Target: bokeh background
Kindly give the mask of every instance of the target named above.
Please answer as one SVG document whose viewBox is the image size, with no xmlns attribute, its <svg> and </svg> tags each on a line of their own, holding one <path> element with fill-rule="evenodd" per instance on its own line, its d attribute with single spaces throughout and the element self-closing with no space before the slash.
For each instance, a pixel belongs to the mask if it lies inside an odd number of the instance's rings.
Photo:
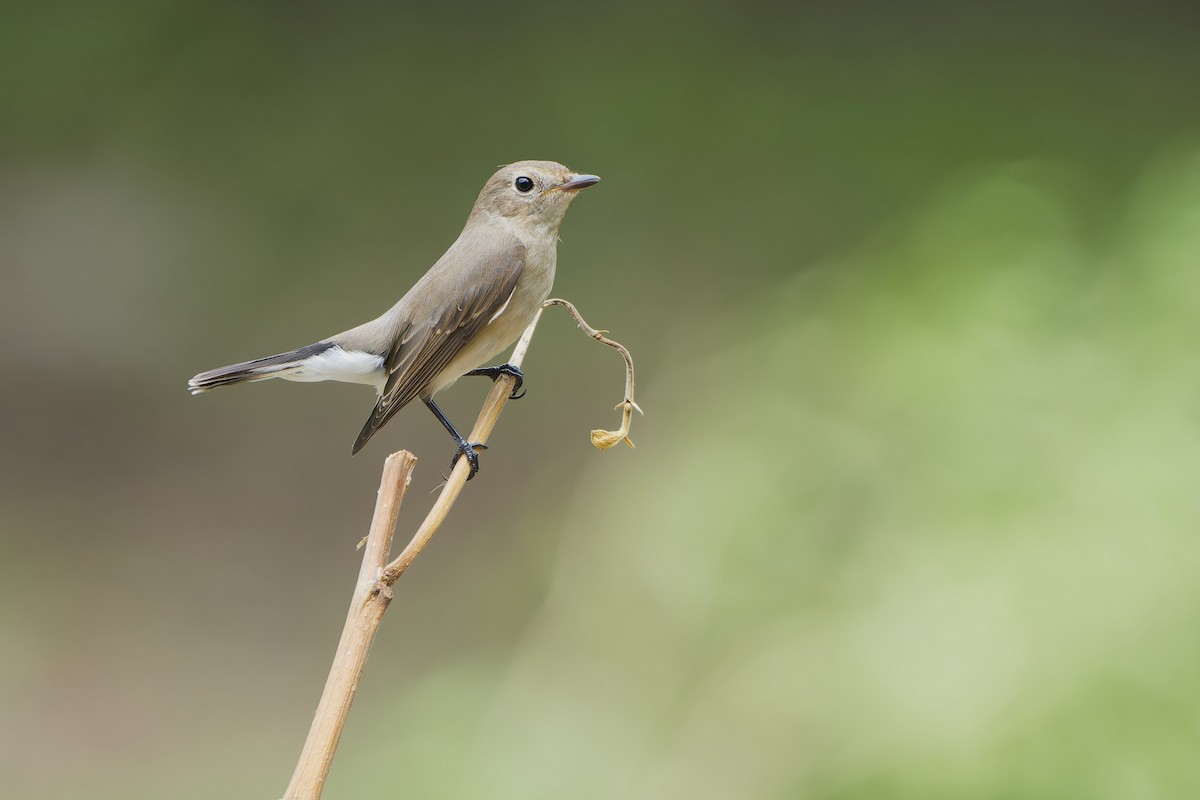
<svg viewBox="0 0 1200 800">
<path fill-rule="evenodd" d="M 0 409 L 0 770 L 6 798 L 279 797 L 307 729 L 343 619 L 385 454 L 406 446 L 421 459 L 400 525 L 403 539 L 432 500 L 452 447 L 423 408 L 406 409 L 355 459 L 348 450 L 373 401 L 366 387 L 269 383 L 193 398 L 183 384 L 196 371 L 305 344 L 387 309 L 454 239 L 483 180 L 502 162 L 544 157 L 605 178 L 575 203 L 563 227 L 556 290 L 633 350 L 641 371 L 635 450 L 593 451 L 587 431 L 617 425 L 620 359 L 583 338 L 557 310 L 544 320 L 527 362 L 529 396 L 507 407 L 482 466 L 445 528 L 397 588 L 331 775 L 326 797 L 553 798 L 1180 798 L 1199 792 L 1198 349 L 1200 342 L 1200 17 L 1194 4 L 561 3 L 406 5 L 114 1 L 100 4 L 9 3 L 0 29 Z M 463 380 L 445 398 L 450 416 L 468 426 L 488 386 Z"/>
</svg>

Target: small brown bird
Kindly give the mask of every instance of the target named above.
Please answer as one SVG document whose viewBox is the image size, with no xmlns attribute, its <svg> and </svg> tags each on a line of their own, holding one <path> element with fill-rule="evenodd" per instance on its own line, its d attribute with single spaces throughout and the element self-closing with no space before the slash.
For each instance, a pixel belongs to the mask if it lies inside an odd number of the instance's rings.
<svg viewBox="0 0 1200 800">
<path fill-rule="evenodd" d="M 478 472 L 478 443 L 467 442 L 434 402 L 432 396 L 465 375 L 484 375 L 494 380 L 505 373 L 515 376 L 514 398 L 524 379 L 520 371 L 510 364 L 479 368 L 519 338 L 550 292 L 555 272 L 558 228 L 576 192 L 600 181 L 599 176 L 575 173 L 556 162 L 522 161 L 501 168 L 485 183 L 459 237 L 421 279 L 390 309 L 374 320 L 296 350 L 199 373 L 188 382 L 193 395 L 227 385 L 276 378 L 301 382 L 336 381 L 374 385 L 379 398 L 351 450 L 356 454 L 388 419 L 418 396 L 454 438 L 459 447 L 451 466 L 461 456 L 468 458 L 471 478 Z"/>
</svg>

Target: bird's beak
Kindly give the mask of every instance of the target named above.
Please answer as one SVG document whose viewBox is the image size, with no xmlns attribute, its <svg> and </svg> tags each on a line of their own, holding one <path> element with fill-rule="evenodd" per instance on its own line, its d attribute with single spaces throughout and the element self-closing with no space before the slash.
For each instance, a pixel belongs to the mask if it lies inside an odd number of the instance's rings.
<svg viewBox="0 0 1200 800">
<path fill-rule="evenodd" d="M 559 191 L 576 191 L 593 185 L 601 181 L 599 176 L 587 174 L 574 175 L 565 182 L 556 187 Z"/>
</svg>

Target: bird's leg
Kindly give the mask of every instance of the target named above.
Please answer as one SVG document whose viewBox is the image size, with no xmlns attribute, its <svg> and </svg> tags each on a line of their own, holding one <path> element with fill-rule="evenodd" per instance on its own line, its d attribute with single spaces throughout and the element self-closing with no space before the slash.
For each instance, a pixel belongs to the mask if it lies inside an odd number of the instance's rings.
<svg viewBox="0 0 1200 800">
<path fill-rule="evenodd" d="M 498 366 L 484 367 L 472 370 L 464 374 L 464 376 L 484 376 L 490 378 L 494 381 L 504 374 L 514 377 L 515 383 L 508 399 L 519 399 L 525 395 L 525 391 L 520 391 L 524 380 L 523 372 L 516 366 L 510 363 L 506 363 Z"/>
<path fill-rule="evenodd" d="M 470 466 L 470 470 L 467 481 L 475 476 L 479 468 L 479 464 L 477 451 L 489 449 L 485 444 L 467 442 L 464 437 L 460 434 L 437 405 L 430 399 L 426 398 L 422 400 L 455 440 L 458 446 L 458 451 L 452 460 L 450 467 L 452 471 L 460 455 L 465 456 Z"/>
</svg>

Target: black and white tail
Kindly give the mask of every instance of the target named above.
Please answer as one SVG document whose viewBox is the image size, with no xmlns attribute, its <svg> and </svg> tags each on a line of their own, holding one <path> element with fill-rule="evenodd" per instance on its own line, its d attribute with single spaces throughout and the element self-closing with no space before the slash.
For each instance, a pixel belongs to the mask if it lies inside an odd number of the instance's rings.
<svg viewBox="0 0 1200 800">
<path fill-rule="evenodd" d="M 200 373 L 189 380 L 188 385 L 189 390 L 193 395 L 213 390 L 219 387 L 280 377 L 287 377 L 299 371 L 304 367 L 306 360 L 322 353 L 336 346 L 330 341 L 316 343 L 288 352 L 223 367 Z"/>
</svg>

